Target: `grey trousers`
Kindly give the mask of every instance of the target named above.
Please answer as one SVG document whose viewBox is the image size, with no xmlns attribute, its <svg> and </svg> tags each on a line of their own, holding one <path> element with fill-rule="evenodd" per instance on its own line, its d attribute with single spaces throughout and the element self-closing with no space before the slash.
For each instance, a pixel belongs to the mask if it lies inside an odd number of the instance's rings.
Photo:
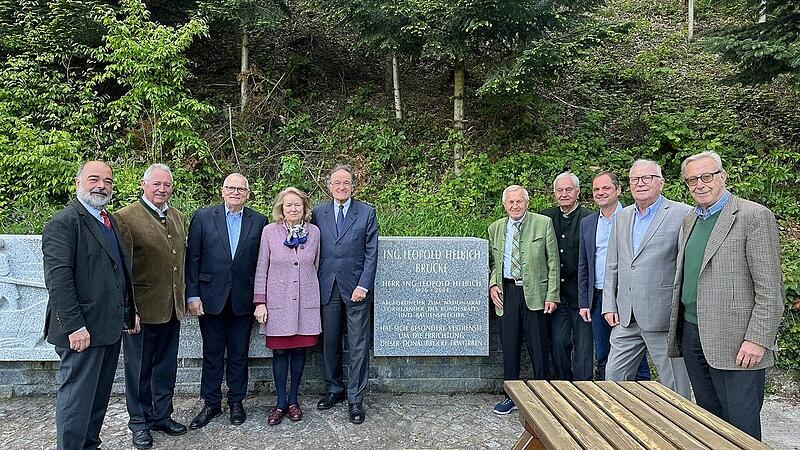
<svg viewBox="0 0 800 450">
<path fill-rule="evenodd" d="M 111 345 L 90 347 L 82 352 L 77 352 L 65 347 L 56 347 L 56 352 L 60 358 L 59 376 L 62 382 L 58 390 L 56 401 L 56 424 L 57 446 L 58 450 L 96 449 L 101 445 L 100 432 L 106 412 L 119 358 L 120 348 L 120 340 Z"/>
<path fill-rule="evenodd" d="M 683 358 L 671 358 L 667 356 L 667 339 L 668 331 L 643 331 L 636 322 L 632 321 L 628 327 L 618 325 L 612 328 L 610 343 L 611 348 L 606 368 L 606 380 L 616 381 L 634 380 L 642 359 L 648 350 L 657 369 L 660 383 L 690 400 L 690 384 L 685 364 Z"/>
</svg>

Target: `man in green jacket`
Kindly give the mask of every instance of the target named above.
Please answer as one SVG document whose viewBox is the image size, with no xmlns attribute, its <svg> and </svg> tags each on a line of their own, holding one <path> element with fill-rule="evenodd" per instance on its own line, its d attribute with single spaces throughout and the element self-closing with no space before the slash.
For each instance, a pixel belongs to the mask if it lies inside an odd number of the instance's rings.
<svg viewBox="0 0 800 450">
<path fill-rule="evenodd" d="M 521 343 L 524 337 L 533 367 L 534 379 L 544 379 L 547 371 L 547 326 L 545 315 L 553 312 L 559 302 L 559 250 L 552 221 L 548 217 L 527 211 L 529 200 L 528 191 L 519 185 L 511 185 L 504 190 L 502 198 L 508 217 L 496 221 L 490 225 L 488 231 L 490 248 L 490 296 L 497 314 L 501 319 L 501 342 L 503 353 L 504 380 L 519 379 Z M 505 415 L 517 408 L 514 402 L 507 397 L 495 406 L 493 413 Z"/>
</svg>

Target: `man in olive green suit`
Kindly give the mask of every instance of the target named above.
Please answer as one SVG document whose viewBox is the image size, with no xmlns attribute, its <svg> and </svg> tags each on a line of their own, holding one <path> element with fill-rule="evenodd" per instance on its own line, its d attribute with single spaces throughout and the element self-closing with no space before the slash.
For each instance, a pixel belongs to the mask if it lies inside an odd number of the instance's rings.
<svg viewBox="0 0 800 450">
<path fill-rule="evenodd" d="M 559 301 L 559 253 L 554 228 L 550 218 L 527 211 L 529 200 L 528 192 L 519 185 L 511 185 L 503 191 L 503 204 L 508 216 L 491 224 L 488 229 L 490 248 L 490 296 L 501 322 L 501 342 L 503 353 L 504 380 L 519 379 L 521 343 L 525 340 L 531 360 L 535 379 L 545 379 L 547 367 L 547 326 L 545 315 L 554 312 Z M 507 397 L 495 406 L 493 412 L 502 415 L 510 413 L 517 406 Z"/>
</svg>

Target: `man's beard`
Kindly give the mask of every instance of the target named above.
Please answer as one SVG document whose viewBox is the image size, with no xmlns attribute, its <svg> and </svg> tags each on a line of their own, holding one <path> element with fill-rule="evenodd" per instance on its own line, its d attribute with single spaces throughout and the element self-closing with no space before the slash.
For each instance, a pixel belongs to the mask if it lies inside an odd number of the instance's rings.
<svg viewBox="0 0 800 450">
<path fill-rule="evenodd" d="M 92 192 L 88 192 L 81 188 L 77 188 L 77 197 L 82 201 L 96 209 L 101 210 L 109 203 L 112 197 L 113 193 L 109 193 L 104 189 L 96 189 Z"/>
</svg>

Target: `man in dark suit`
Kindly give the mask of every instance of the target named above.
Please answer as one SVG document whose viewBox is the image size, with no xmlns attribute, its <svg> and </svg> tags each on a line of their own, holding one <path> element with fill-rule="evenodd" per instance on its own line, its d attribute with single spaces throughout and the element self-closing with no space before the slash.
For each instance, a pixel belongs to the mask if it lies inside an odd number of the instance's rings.
<svg viewBox="0 0 800 450">
<path fill-rule="evenodd" d="M 198 317 L 203 343 L 203 364 L 201 378 L 201 396 L 205 402 L 203 408 L 190 424 L 191 429 L 202 428 L 221 413 L 221 389 L 226 353 L 227 357 L 227 397 L 230 410 L 230 423 L 240 426 L 247 418 L 242 402 L 246 395 L 248 384 L 248 353 L 252 324 L 254 279 L 262 230 L 266 223 L 266 216 L 244 206 L 250 195 L 248 180 L 240 174 L 234 173 L 225 178 L 221 189 L 223 204 L 198 210 L 194 215 L 189 229 L 186 262 L 186 292 L 189 312 Z"/>
<path fill-rule="evenodd" d="M 578 256 L 581 220 L 593 212 L 578 203 L 580 188 L 579 180 L 576 175 L 570 172 L 563 172 L 556 177 L 553 183 L 553 190 L 558 206 L 546 209 L 539 213 L 552 219 L 559 248 L 560 270 L 560 305 L 548 319 L 548 327 L 554 373 L 553 378 L 561 380 L 591 380 L 593 375 L 592 328 L 578 315 Z"/>
<path fill-rule="evenodd" d="M 89 161 L 82 165 L 76 177 L 77 197 L 46 224 L 42 236 L 42 245 L 45 280 L 49 296 L 44 333 L 49 343 L 53 344 L 60 359 L 59 375 L 62 380 L 56 399 L 57 449 L 97 449 L 100 444 L 100 432 L 106 411 L 118 362 L 122 332 L 138 333 L 138 325 L 135 321 L 135 308 L 131 295 L 132 291 L 129 259 L 116 222 L 104 209 L 113 195 L 113 173 L 109 166 L 99 161 Z"/>
<path fill-rule="evenodd" d="M 313 211 L 312 223 L 320 229 L 321 236 L 320 263 L 318 272 L 321 293 L 324 376 L 327 390 L 316 406 L 321 410 L 329 409 L 346 398 L 349 405 L 349 421 L 355 424 L 363 423 L 365 414 L 362 403 L 369 377 L 369 354 L 372 333 L 371 320 L 374 282 L 377 264 L 378 234 L 378 223 L 374 207 L 350 197 L 358 184 L 353 169 L 347 165 L 337 165 L 329 175 L 328 186 L 334 200 L 318 205 Z M 343 381 L 342 354 L 342 336 L 345 325 L 348 338 L 349 368 L 346 388 Z"/>
<path fill-rule="evenodd" d="M 602 172 L 593 179 L 592 193 L 594 201 L 600 208 L 600 212 L 593 213 L 582 219 L 578 271 L 578 293 L 579 313 L 583 320 L 591 324 L 599 379 L 605 381 L 605 368 L 610 349 L 611 326 L 602 318 L 602 293 L 609 237 L 613 223 L 623 206 L 618 199 L 621 192 L 621 184 L 617 176 L 610 172 Z M 647 357 L 643 357 L 636 375 L 636 381 L 650 380 L 651 378 Z"/>
</svg>

